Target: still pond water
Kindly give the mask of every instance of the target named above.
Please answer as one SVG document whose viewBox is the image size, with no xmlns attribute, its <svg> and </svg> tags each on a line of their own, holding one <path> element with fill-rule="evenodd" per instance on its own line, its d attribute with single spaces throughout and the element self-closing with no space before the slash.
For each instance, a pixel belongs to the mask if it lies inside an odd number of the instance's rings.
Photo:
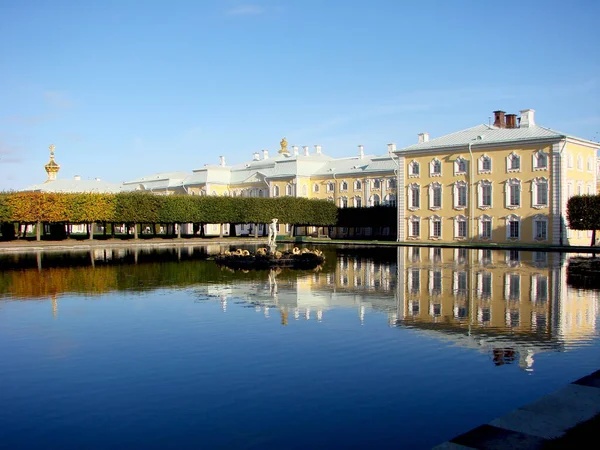
<svg viewBox="0 0 600 450">
<path fill-rule="evenodd" d="M 68 449 L 168 448 L 283 449 L 330 448 L 428 448 L 492 419 L 600 368 L 598 293 L 573 271 L 574 255 L 553 253 L 451 249 L 325 247 L 326 263 L 315 271 L 233 271 L 218 268 L 207 256 L 226 249 L 225 245 L 145 250 L 104 249 L 88 252 L 0 255 L 0 447 L 14 449 L 38 447 Z"/>
</svg>

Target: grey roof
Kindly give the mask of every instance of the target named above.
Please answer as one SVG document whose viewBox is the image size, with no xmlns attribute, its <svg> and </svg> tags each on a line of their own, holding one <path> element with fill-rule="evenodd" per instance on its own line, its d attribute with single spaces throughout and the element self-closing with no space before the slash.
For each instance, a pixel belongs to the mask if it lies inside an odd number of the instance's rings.
<svg viewBox="0 0 600 450">
<path fill-rule="evenodd" d="M 117 193 L 121 191 L 121 187 L 117 184 L 99 180 L 87 180 L 65 179 L 59 179 L 52 181 L 48 181 L 44 183 L 29 186 L 23 189 L 23 191 L 55 192 L 66 193 L 82 193 L 86 192 L 93 193 Z"/>
<path fill-rule="evenodd" d="M 178 171 L 180 172 L 173 172 L 159 173 L 142 177 L 132 180 L 123 182 L 122 186 L 122 190 L 127 191 L 136 190 L 138 186 L 142 185 L 146 190 L 165 189 L 181 186 L 184 179 L 188 177 L 190 173 Z"/>
<path fill-rule="evenodd" d="M 488 125 L 482 124 L 477 126 L 432 139 L 426 142 L 415 144 L 401 149 L 400 151 L 412 151 L 434 149 L 446 147 L 465 146 L 470 143 L 475 145 L 479 144 L 483 145 L 487 144 L 544 139 L 550 139 L 554 138 L 559 139 L 566 137 L 566 135 L 545 127 L 537 126 L 514 128 L 499 128 L 492 125 Z"/>
<path fill-rule="evenodd" d="M 366 155 L 361 158 L 357 156 L 346 158 L 335 159 L 330 161 L 314 174 L 316 176 L 331 176 L 331 174 L 343 174 L 350 175 L 377 172 L 392 172 L 398 167 L 389 155 L 381 156 Z"/>
</svg>

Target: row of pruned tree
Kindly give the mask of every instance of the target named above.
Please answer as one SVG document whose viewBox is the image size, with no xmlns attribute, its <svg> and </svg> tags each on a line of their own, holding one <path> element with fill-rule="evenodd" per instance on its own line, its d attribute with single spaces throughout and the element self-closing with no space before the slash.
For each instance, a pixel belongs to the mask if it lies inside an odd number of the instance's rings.
<svg viewBox="0 0 600 450">
<path fill-rule="evenodd" d="M 252 224 L 269 223 L 272 218 L 278 218 L 280 223 L 285 223 L 297 226 L 327 226 L 336 224 L 337 208 L 333 203 L 326 201 L 292 197 L 270 198 L 253 198 L 206 196 L 206 197 L 181 195 L 165 196 L 136 192 L 112 194 L 17 192 L 0 194 L 0 220 L 5 238 L 15 224 L 24 225 L 35 224 L 39 240 L 42 224 L 88 224 L 88 230 L 91 230 L 91 224 L 125 224 L 134 229 L 137 238 L 138 225 L 175 224 L 192 223 L 200 226 L 206 224 Z M 111 229 L 114 235 L 114 225 Z"/>
<path fill-rule="evenodd" d="M 596 230 L 600 228 L 600 195 L 581 195 L 572 197 L 567 201 L 567 218 L 570 229 L 577 230 L 592 230 L 591 246 L 595 245 L 596 237 Z"/>
</svg>

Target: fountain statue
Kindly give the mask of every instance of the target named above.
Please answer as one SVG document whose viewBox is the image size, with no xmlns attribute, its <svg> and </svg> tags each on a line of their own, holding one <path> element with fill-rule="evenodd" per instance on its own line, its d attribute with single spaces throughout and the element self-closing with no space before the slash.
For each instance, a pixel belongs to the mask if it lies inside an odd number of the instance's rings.
<svg viewBox="0 0 600 450">
<path fill-rule="evenodd" d="M 276 240 L 278 228 L 278 220 L 277 218 L 273 218 L 271 223 L 269 224 L 268 233 L 268 240 L 267 244 L 269 248 L 271 254 L 274 254 L 276 250 Z"/>
</svg>

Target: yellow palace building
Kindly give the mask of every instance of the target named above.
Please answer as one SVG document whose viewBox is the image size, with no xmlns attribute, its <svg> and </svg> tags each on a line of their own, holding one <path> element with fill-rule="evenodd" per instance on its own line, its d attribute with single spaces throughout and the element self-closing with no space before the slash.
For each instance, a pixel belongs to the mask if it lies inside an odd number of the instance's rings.
<svg viewBox="0 0 600 450">
<path fill-rule="evenodd" d="M 431 140 L 427 133 L 420 134 L 418 143 L 395 152 L 403 169 L 399 174 L 398 184 L 403 190 L 399 203 L 399 241 L 437 242 L 469 242 L 532 243 L 562 245 L 589 245 L 590 233 L 570 230 L 566 222 L 566 204 L 571 195 L 596 194 L 597 154 L 600 144 L 560 133 L 536 124 L 533 110 L 521 110 L 520 117 L 500 111 L 494 111 L 494 124 L 480 125 Z"/>
<path fill-rule="evenodd" d="M 387 153 L 381 156 L 368 155 L 361 144 L 354 155 L 335 159 L 324 153 L 320 145 L 289 148 L 285 137 L 280 143 L 280 150 L 272 157 L 267 149 L 254 153 L 250 161 L 229 166 L 221 155 L 218 164 L 207 164 L 189 173 L 184 171 L 153 174 L 117 184 L 96 181 L 57 179 L 58 166 L 51 148 L 51 162 L 55 164 L 45 183 L 31 186 L 24 190 L 72 192 L 91 191 L 113 192 L 143 190 L 162 195 L 178 194 L 259 197 L 290 196 L 330 200 L 341 208 L 386 205 L 398 208 L 397 241 L 418 243 L 498 243 L 564 245 L 589 245 L 592 232 L 572 231 L 566 226 L 566 201 L 573 195 L 596 193 L 598 143 L 567 135 L 536 124 L 533 109 L 522 110 L 520 116 L 495 110 L 493 124 L 483 124 L 431 140 L 429 133 L 421 133 L 417 144 L 400 149 L 394 144 L 388 144 Z M 347 237 L 348 230 L 332 228 L 332 237 Z M 217 225 L 207 225 L 209 235 L 221 226 Z M 289 226 L 281 223 L 279 233 L 289 232 Z M 306 234 L 318 232 L 308 227 Z M 362 234 L 368 236 L 370 231 L 367 227 Z"/>
</svg>

